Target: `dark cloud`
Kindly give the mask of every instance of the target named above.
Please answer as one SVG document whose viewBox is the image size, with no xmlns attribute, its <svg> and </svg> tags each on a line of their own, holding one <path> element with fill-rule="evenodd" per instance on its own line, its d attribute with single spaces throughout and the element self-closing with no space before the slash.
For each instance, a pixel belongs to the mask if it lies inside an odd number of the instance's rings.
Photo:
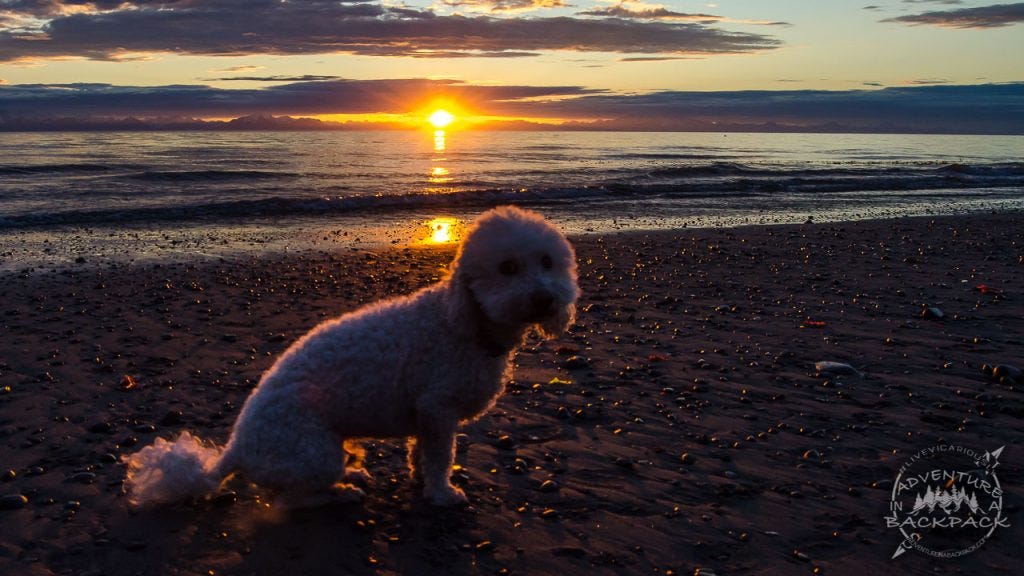
<svg viewBox="0 0 1024 576">
<path fill-rule="evenodd" d="M 991 28 L 1007 26 L 1024 21 L 1024 3 L 1015 3 L 944 11 L 933 11 L 920 14 L 908 15 L 884 19 L 882 22 L 892 22 L 913 25 L 929 25 L 953 28 Z"/>
<path fill-rule="evenodd" d="M 945 79 L 916 79 L 910 81 L 909 84 L 914 85 L 933 85 L 950 84 L 952 81 Z"/>
<path fill-rule="evenodd" d="M 936 85 L 841 91 L 801 90 L 708 92 L 663 91 L 644 94 L 619 94 L 573 86 L 480 86 L 449 80 L 397 79 L 364 81 L 348 80 L 305 82 L 250 89 L 224 89 L 201 86 L 127 87 L 102 84 L 0 85 L 0 127 L 5 118 L 85 118 L 186 116 L 191 117 L 229 117 L 250 114 L 301 115 L 357 113 L 408 113 L 436 98 L 451 99 L 468 109 L 487 115 L 595 121 L 609 129 L 657 129 L 674 130 L 760 129 L 765 126 L 856 131 L 888 131 L 978 133 L 1024 133 L 1024 83 L 971 85 Z"/>
<path fill-rule="evenodd" d="M 602 91 L 570 86 L 477 86 L 451 80 L 397 79 L 393 80 L 342 80 L 293 83 L 263 88 L 241 89 L 224 89 L 201 85 L 174 85 L 150 87 L 120 86 L 105 84 L 25 84 L 0 86 L 0 113 L 11 115 L 155 116 L 172 115 L 219 117 L 257 113 L 300 115 L 339 113 L 405 113 L 431 99 L 440 98 L 455 100 L 470 108 L 489 107 L 526 98 L 580 96 Z"/>
<path fill-rule="evenodd" d="M 529 56 L 541 51 L 583 51 L 650 54 L 701 54 L 749 52 L 776 48 L 780 41 L 765 35 L 727 31 L 694 22 L 640 21 L 618 18 L 547 18 L 439 16 L 431 11 L 402 7 L 386 7 L 375 2 L 240 0 L 117 3 L 101 2 L 95 8 L 112 7 L 106 12 L 66 13 L 72 2 L 16 0 L 9 10 L 48 19 L 38 30 L 0 29 L 0 61 L 36 58 L 76 56 L 100 60 L 119 60 L 132 53 L 165 53 L 211 55 L 354 53 L 360 55 L 428 57 L 493 56 Z M 88 10 L 94 3 L 81 2 Z"/>
<path fill-rule="evenodd" d="M 336 80 L 342 77 L 331 75 L 308 75 L 292 76 L 277 75 L 275 76 L 241 76 L 231 77 L 209 78 L 201 79 L 204 81 L 242 81 L 265 82 L 298 82 L 319 81 Z"/>
</svg>

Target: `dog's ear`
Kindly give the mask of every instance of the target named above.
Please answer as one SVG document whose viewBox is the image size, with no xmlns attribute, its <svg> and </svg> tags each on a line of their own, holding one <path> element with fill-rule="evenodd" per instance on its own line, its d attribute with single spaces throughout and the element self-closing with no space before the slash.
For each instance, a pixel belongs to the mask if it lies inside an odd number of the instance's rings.
<svg viewBox="0 0 1024 576">
<path fill-rule="evenodd" d="M 559 310 L 558 314 L 538 325 L 541 335 L 546 339 L 554 339 L 567 330 L 571 326 L 575 319 L 575 303 L 570 303 Z"/>
<path fill-rule="evenodd" d="M 445 313 L 450 330 L 462 330 L 472 333 L 475 329 L 476 323 L 474 318 L 476 311 L 471 290 L 469 286 L 469 279 L 464 271 L 459 267 L 457 259 L 451 266 L 448 279 L 448 292 L 445 302 Z"/>
</svg>

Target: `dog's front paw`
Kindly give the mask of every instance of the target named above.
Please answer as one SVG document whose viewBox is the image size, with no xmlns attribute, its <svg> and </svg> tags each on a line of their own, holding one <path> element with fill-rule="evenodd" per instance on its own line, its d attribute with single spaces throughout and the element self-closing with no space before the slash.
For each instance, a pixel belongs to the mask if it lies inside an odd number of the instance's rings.
<svg viewBox="0 0 1024 576">
<path fill-rule="evenodd" d="M 432 505 L 446 507 L 459 506 L 467 504 L 468 500 L 463 491 L 455 486 L 449 485 L 424 490 L 424 496 Z"/>
</svg>

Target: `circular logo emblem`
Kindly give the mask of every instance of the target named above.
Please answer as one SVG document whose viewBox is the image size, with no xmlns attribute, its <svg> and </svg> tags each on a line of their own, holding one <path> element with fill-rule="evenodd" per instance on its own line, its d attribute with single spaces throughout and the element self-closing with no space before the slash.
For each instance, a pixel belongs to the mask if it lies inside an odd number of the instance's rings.
<svg viewBox="0 0 1024 576">
<path fill-rule="evenodd" d="M 1004 446 L 990 452 L 981 452 L 954 445 L 938 445 L 920 451 L 901 467 L 894 483 L 890 504 L 890 515 L 885 517 L 887 527 L 897 529 L 903 537 L 892 558 L 898 557 L 910 549 L 940 558 L 952 558 L 962 556 L 980 548 L 997 529 L 1010 526 L 1003 514 L 1003 493 L 996 472 Z"/>
</svg>

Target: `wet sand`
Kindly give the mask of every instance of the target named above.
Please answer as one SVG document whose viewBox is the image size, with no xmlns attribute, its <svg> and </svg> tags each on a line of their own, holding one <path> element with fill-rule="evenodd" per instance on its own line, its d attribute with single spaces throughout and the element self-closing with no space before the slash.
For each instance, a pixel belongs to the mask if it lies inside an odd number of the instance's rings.
<svg viewBox="0 0 1024 576">
<path fill-rule="evenodd" d="M 285 514 L 266 504 L 266 495 L 236 480 L 213 500 L 142 513 L 127 509 L 120 456 L 185 429 L 222 444 L 243 401 L 275 356 L 317 322 L 386 296 L 408 293 L 441 277 L 452 248 L 313 251 L 300 255 L 216 261 L 94 266 L 87 262 L 58 270 L 3 274 L 0 284 L 0 564 L 1 574 L 655 574 L 755 574 L 1016 573 L 1024 456 L 1016 447 L 1024 417 L 1023 384 L 993 382 L 980 372 L 982 364 L 1024 364 L 1024 213 L 981 215 L 575 237 L 583 294 L 577 326 L 557 342 L 528 341 L 516 356 L 515 378 L 493 411 L 463 429 L 454 477 L 471 499 L 466 510 L 440 510 L 421 502 L 404 472 L 404 449 L 398 441 L 369 441 L 366 461 L 374 479 L 364 503 Z M 897 469 L 912 453 L 944 441 L 988 451 L 1006 444 L 999 472 L 1011 528 L 999 531 L 979 550 L 961 559 L 939 560 L 914 552 L 889 560 L 901 537 L 883 521 Z M 849 362 L 865 377 L 816 375 L 815 361 Z M 943 319 L 921 317 L 924 307 L 940 308 Z"/>
</svg>

